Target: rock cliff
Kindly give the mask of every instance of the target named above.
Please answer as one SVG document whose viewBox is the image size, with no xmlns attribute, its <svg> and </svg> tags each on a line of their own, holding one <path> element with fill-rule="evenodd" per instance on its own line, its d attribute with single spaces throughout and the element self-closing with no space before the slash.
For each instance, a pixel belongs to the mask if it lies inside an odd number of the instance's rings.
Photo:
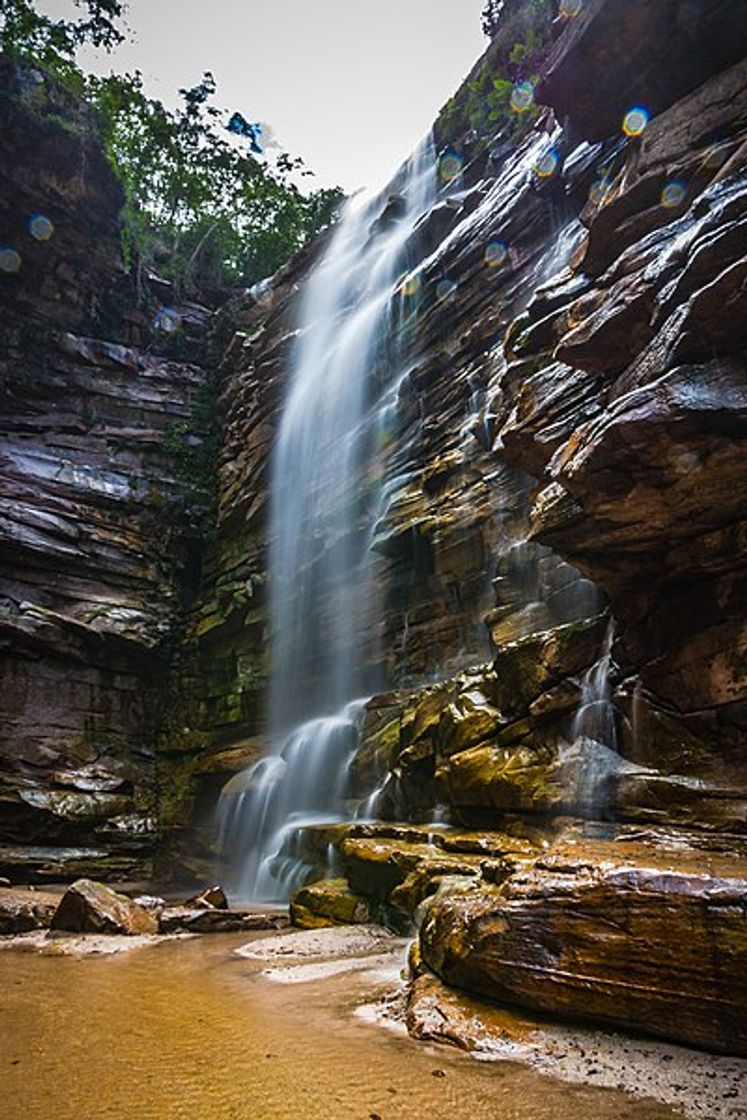
<svg viewBox="0 0 747 1120">
<path fill-rule="evenodd" d="M 335 878 L 306 886 L 293 911 L 307 925 L 376 914 L 401 929 L 422 922 L 417 967 L 487 997 L 744 1054 L 747 871 L 744 496 L 746 491 L 747 13 L 739 0 L 590 1 L 536 6 L 542 56 L 537 83 L 502 68 L 527 48 L 510 18 L 435 126 L 444 190 L 416 231 L 420 264 L 396 295 L 408 361 L 380 449 L 386 501 L 372 538 L 383 624 L 376 667 L 389 688 L 367 701 L 350 778 L 351 807 L 378 786 L 374 821 L 307 830 L 300 840 L 312 880 L 335 851 Z M 205 825 L 220 786 L 261 752 L 266 674 L 268 460 L 298 324 L 299 292 L 324 245 L 318 241 L 267 283 L 238 297 L 215 318 L 222 359 L 212 373 L 121 342 L 90 341 L 92 301 L 116 289 L 116 190 L 104 165 L 80 156 L 92 141 L 31 116 L 55 170 L 43 208 L 56 236 L 29 248 L 29 267 L 0 277 L 15 316 L 4 329 L 4 496 L 10 500 L 1 538 L 8 744 L 2 748 L 2 867 L 20 859 L 39 876 L 107 858 L 119 874 L 143 867 L 154 851 L 154 821 L 184 823 L 182 800 L 197 794 L 194 820 Z M 216 524 L 201 544 L 184 513 L 206 482 L 184 477 L 178 448 L 193 438 L 202 391 L 216 384 Z M 2 168 L 16 228 L 41 208 L 17 121 L 39 91 L 28 83 L 8 101 Z M 395 198 L 383 201 L 382 221 L 397 221 Z M 73 241 L 84 267 L 65 269 Z M 202 828 L 202 858 L 210 856 L 210 829 Z M 81 218 L 95 198 L 96 226 Z M 159 805 L 166 787 L 180 805 Z"/>
<path fill-rule="evenodd" d="M 374 906 L 397 926 L 422 917 L 421 952 L 427 967 L 478 994 L 639 1029 L 718 1049 L 746 1049 L 735 1025 L 743 1015 L 746 794 L 744 552 L 745 435 L 744 220 L 747 195 L 745 12 L 740 4 L 673 2 L 659 5 L 570 4 L 551 26 L 531 124 L 506 113 L 491 126 L 478 99 L 511 44 L 498 37 L 435 127 L 451 183 L 417 232 L 422 265 L 399 292 L 408 332 L 408 362 L 384 454 L 388 503 L 374 533 L 384 614 L 384 671 L 394 690 L 368 701 L 351 776 L 351 804 L 379 785 L 374 815 L 400 823 L 309 829 L 302 842 L 311 877 L 332 845 L 346 878 L 305 888 L 294 906 L 298 921 L 315 923 Z M 241 324 L 229 376 L 214 591 L 200 623 L 205 650 L 224 651 L 229 674 L 212 694 L 213 772 L 227 771 L 257 749 L 256 699 L 262 647 L 267 456 L 296 327 L 298 290 L 308 263 L 301 259 L 237 311 Z M 666 948 L 671 937 L 689 939 L 693 959 L 675 965 Z M 437 814 L 451 826 L 418 825 Z"/>
<path fill-rule="evenodd" d="M 0 276 L 4 309 L 0 331 L 2 514 L 0 518 L 0 619 L 3 713 L 0 753 L 0 871 L 22 880 L 66 878 L 87 872 L 123 878 L 151 874 L 158 822 L 166 822 L 170 782 L 157 782 L 157 745 L 165 721 L 176 638 L 194 574 L 194 512 L 206 498 L 184 467 L 191 443 L 200 441 L 198 414 L 210 380 L 203 369 L 130 345 L 144 330 L 121 260 L 120 224 L 121 192 L 104 154 L 93 116 L 32 67 L 2 65 L 0 174 L 6 265 Z M 114 328 L 116 341 L 102 341 L 102 332 Z"/>
</svg>

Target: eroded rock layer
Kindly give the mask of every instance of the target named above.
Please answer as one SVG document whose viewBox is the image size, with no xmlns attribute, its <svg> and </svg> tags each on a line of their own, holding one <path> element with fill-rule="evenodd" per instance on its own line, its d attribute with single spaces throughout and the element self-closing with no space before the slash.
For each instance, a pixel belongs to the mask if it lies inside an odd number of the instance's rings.
<svg viewBox="0 0 747 1120">
<path fill-rule="evenodd" d="M 394 497 L 378 533 L 393 574 L 414 536 L 438 572 L 437 556 L 461 554 L 476 530 L 496 600 L 480 604 L 493 644 L 492 655 L 463 669 L 425 686 L 421 677 L 441 637 L 437 596 L 421 614 L 408 596 L 399 623 L 391 595 L 386 624 L 396 655 L 393 682 L 420 685 L 373 697 L 364 710 L 360 749 L 351 770 L 351 798 L 379 786 L 370 813 L 393 821 L 450 819 L 452 827 L 468 828 L 484 858 L 446 852 L 450 832 L 438 825 L 358 824 L 325 835 L 335 846 L 349 886 L 396 925 L 424 916 L 419 943 L 424 962 L 444 979 L 479 995 L 743 1054 L 746 868 L 743 847 L 747 787 L 744 558 L 747 404 L 743 223 L 747 212 L 747 73 L 744 10 L 736 4 L 626 6 L 597 3 L 559 27 L 536 96 L 549 107 L 532 132 L 480 153 L 474 134 L 463 139 L 474 154 L 450 206 L 425 222 L 438 232 L 419 279 L 426 294 L 448 276 L 450 299 L 424 297 L 413 331 L 413 369 L 401 391 L 403 458 L 419 467 Z M 507 831 L 537 846 L 517 859 L 504 839 Z M 309 837 L 305 856 L 321 871 L 320 842 Z M 622 128 L 626 107 L 647 106 L 639 121 Z M 425 425 L 407 428 L 408 394 Z M 420 578 L 415 595 L 432 597 L 438 581 Z M 609 51 L 621 18 L 627 51 Z M 452 108 L 445 140 L 460 149 Z M 481 568 L 476 564 L 460 575 L 469 588 Z M 577 824 L 569 846 L 567 817 L 597 823 Z M 325 892 L 309 888 L 319 917 Z M 702 51 L 689 50 L 693 34 L 702 34 Z"/>
<path fill-rule="evenodd" d="M 0 501 L 0 631 L 3 717 L 0 738 L 0 872 L 22 879 L 144 875 L 151 870 L 158 818 L 166 823 L 170 782 L 158 786 L 156 749 L 164 722 L 174 641 L 188 593 L 196 535 L 193 516 L 201 500 L 200 484 L 183 469 L 196 435 L 194 418 L 208 382 L 204 370 L 123 343 L 137 318 L 134 293 L 109 305 L 124 277 L 120 256 L 120 190 L 104 155 L 94 120 L 37 70 L 3 65 L 0 173 L 5 234 L 19 256 L 18 268 L 0 274 L 4 310 L 0 332 Z M 118 304 L 119 342 L 90 337 Z M 33 217 L 45 219 L 41 239 L 31 234 Z"/>
</svg>

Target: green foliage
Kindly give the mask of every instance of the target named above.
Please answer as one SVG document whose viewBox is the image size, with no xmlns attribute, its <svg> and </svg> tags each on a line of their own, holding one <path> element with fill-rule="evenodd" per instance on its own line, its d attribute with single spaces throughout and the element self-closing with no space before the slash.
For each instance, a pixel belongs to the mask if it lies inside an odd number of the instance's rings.
<svg viewBox="0 0 747 1120">
<path fill-rule="evenodd" d="M 483 147 L 498 133 L 508 136 L 520 137 L 537 117 L 537 110 L 533 106 L 519 114 L 511 108 L 511 95 L 516 83 L 535 80 L 551 40 L 553 0 L 495 0 L 483 10 L 483 27 L 493 40 L 481 70 L 445 106 L 439 122 L 439 130 L 446 142 L 457 143 L 459 130 L 467 128 L 477 134 Z"/>
<path fill-rule="evenodd" d="M 124 35 L 120 27 L 125 5 L 119 0 L 75 0 L 76 6 L 87 13 L 74 20 L 54 19 L 35 10 L 31 0 L 3 0 L 0 10 L 0 40 L 4 51 L 33 58 L 60 79 L 82 84 L 82 77 L 73 60 L 76 49 L 86 43 L 109 50 L 123 41 Z"/>
<path fill-rule="evenodd" d="M 0 17 L 4 46 L 14 53 L 39 63 L 59 80 L 95 105 L 102 125 L 107 152 L 125 190 L 123 245 L 125 259 L 140 281 L 151 269 L 173 282 L 179 295 L 198 295 L 236 283 L 249 284 L 277 270 L 318 230 L 332 220 L 343 196 L 338 189 L 303 194 L 292 178 L 308 174 L 300 160 L 282 152 L 271 165 L 261 151 L 261 129 L 237 112 L 230 114 L 213 104 L 216 88 L 213 76 L 207 72 L 197 85 L 180 90 L 181 102 L 175 110 L 146 95 L 140 73 L 99 78 L 83 75 L 74 63 L 74 51 L 85 41 L 108 50 L 124 38 L 118 26 L 124 5 L 117 0 L 77 0 L 87 17 L 67 21 L 51 19 L 36 12 L 30 0 L 5 0 Z"/>
<path fill-rule="evenodd" d="M 227 115 L 212 103 L 216 83 L 208 72 L 197 86 L 181 90 L 182 104 L 174 110 L 145 95 L 140 74 L 89 80 L 89 89 L 103 119 L 108 152 L 125 188 L 125 257 L 143 269 L 155 269 L 186 293 L 239 282 L 248 284 L 275 271 L 323 225 L 331 220 L 342 196 L 339 190 L 322 190 L 305 197 L 289 177 L 301 167 L 301 161 L 283 154 L 272 168 L 257 159 L 250 149 L 258 146 L 252 126 L 245 122 L 244 142 L 234 140 L 223 122 Z"/>
</svg>

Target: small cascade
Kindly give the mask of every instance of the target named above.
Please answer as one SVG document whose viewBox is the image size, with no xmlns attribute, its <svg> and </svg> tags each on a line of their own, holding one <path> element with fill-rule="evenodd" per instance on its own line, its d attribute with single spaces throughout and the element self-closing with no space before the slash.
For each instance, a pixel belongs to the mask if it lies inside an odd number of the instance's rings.
<svg viewBox="0 0 747 1120">
<path fill-rule="evenodd" d="M 613 782 L 619 768 L 618 737 L 618 713 L 612 699 L 612 660 L 611 653 L 614 636 L 614 625 L 611 619 L 606 630 L 599 659 L 585 674 L 581 683 L 581 698 L 572 723 L 571 734 L 572 746 L 569 753 L 573 755 L 576 775 L 574 792 L 577 806 L 587 816 L 598 820 L 607 817 L 613 792 Z"/>
<path fill-rule="evenodd" d="M 275 901 L 279 890 L 289 893 L 302 883 L 310 867 L 298 852 L 298 835 L 307 826 L 341 820 L 349 767 L 358 743 L 358 724 L 363 702 L 356 701 L 347 705 L 335 716 L 312 719 L 294 729 L 286 738 L 277 754 L 265 756 L 229 782 L 222 792 L 219 805 L 221 845 L 229 867 L 236 868 L 228 883 L 232 892 L 242 899 L 265 902 Z M 242 859 L 234 858 L 238 850 Z"/>
<path fill-rule="evenodd" d="M 611 651 L 614 638 L 614 626 L 611 620 L 606 631 L 599 660 L 585 673 L 581 683 L 581 697 L 572 728 L 572 739 L 587 738 L 602 744 L 616 753 L 618 749 L 617 734 L 617 711 L 611 699 Z"/>
</svg>

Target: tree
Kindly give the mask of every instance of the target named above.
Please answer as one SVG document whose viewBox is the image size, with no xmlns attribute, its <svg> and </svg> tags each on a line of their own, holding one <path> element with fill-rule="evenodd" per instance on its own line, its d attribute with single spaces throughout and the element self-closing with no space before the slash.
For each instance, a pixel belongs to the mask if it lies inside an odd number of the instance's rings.
<svg viewBox="0 0 747 1120">
<path fill-rule="evenodd" d="M 123 16 L 124 4 L 118 0 L 75 0 L 76 7 L 83 9 L 88 13 L 75 20 L 54 19 L 37 11 L 29 0 L 4 0 L 0 9 L 0 39 L 4 50 L 32 57 L 54 73 L 63 74 L 75 69 L 74 56 L 76 49 L 86 42 L 109 51 L 124 40 L 124 34 L 120 26 Z"/>
<path fill-rule="evenodd" d="M 36 11 L 31 0 L 1 0 L 0 31 L 4 50 L 34 61 L 96 106 L 109 155 L 126 193 L 123 240 L 126 258 L 139 278 L 154 267 L 186 295 L 236 282 L 250 283 L 276 270 L 318 230 L 332 220 L 343 193 L 336 189 L 303 194 L 292 179 L 295 174 L 310 175 L 299 158 L 281 152 L 271 164 L 262 151 L 262 128 L 238 112 L 228 113 L 215 105 L 216 82 L 208 71 L 196 85 L 180 90 L 181 104 L 173 110 L 145 94 L 140 73 L 98 78 L 84 75 L 75 64 L 75 51 L 85 42 L 109 51 L 125 39 L 121 26 L 125 4 L 118 0 L 73 0 L 82 13 L 79 19 L 55 20 Z"/>
<path fill-rule="evenodd" d="M 186 292 L 235 282 L 250 283 L 276 270 L 320 228 L 331 220 L 343 194 L 338 189 L 303 195 L 289 177 L 304 166 L 299 158 L 280 153 L 273 167 L 261 160 L 261 128 L 237 113 L 229 115 L 212 104 L 217 87 L 209 71 L 196 86 L 181 90 L 182 104 L 174 111 L 145 95 L 140 74 L 89 80 L 89 92 L 101 112 L 109 154 L 126 191 L 126 254 L 142 268 L 157 268 Z"/>
</svg>

